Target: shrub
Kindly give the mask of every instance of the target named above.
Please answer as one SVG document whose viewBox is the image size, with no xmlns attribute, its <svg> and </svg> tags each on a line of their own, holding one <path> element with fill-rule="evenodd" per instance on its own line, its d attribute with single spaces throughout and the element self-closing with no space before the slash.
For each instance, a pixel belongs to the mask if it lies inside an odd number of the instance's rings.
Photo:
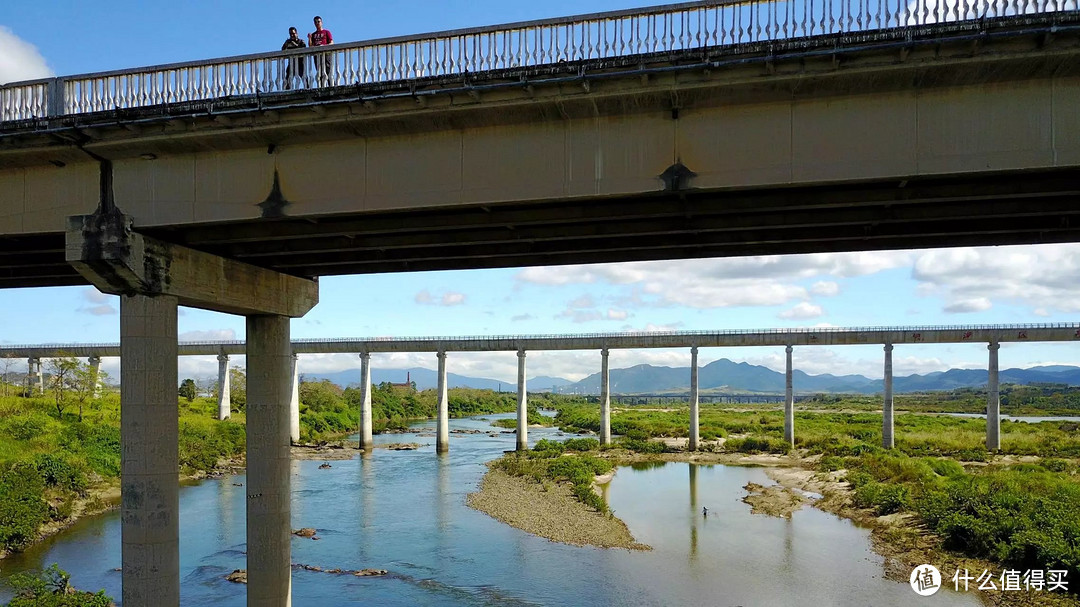
<svg viewBox="0 0 1080 607">
<path fill-rule="evenodd" d="M 23 572 L 12 575 L 8 581 L 9 586 L 15 591 L 15 595 L 6 607 L 109 607 L 114 604 L 111 598 L 104 594 L 104 590 L 94 593 L 77 591 L 70 587 L 70 575 L 54 563 L 46 570 L 39 572 Z"/>
<path fill-rule="evenodd" d="M 566 451 L 587 452 L 601 449 L 599 440 L 591 438 L 572 438 L 563 442 Z"/>
<path fill-rule="evenodd" d="M 34 460 L 34 466 L 47 486 L 56 487 L 81 494 L 85 494 L 88 483 L 87 477 L 82 467 L 62 457 L 52 454 L 38 454 Z"/>
<path fill-rule="evenodd" d="M 44 482 L 33 464 L 19 463 L 0 473 L 0 547 L 7 549 L 19 549 L 26 546 L 34 539 L 37 529 L 48 517 L 48 507 L 42 496 L 44 489 Z"/>
</svg>

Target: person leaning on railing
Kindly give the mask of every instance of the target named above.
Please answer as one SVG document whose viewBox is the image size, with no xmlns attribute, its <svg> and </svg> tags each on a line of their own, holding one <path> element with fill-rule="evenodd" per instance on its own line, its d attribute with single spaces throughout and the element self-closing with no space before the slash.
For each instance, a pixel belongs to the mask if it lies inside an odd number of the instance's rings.
<svg viewBox="0 0 1080 607">
<path fill-rule="evenodd" d="M 284 86 L 286 90 L 291 89 L 295 79 L 299 78 L 302 81 L 305 75 L 305 57 L 294 57 L 285 61 L 286 65 L 285 72 L 286 76 Z M 289 37 L 283 44 L 281 49 L 283 51 L 307 47 L 303 40 L 299 39 L 297 27 L 289 27 Z"/>
<path fill-rule="evenodd" d="M 315 16 L 313 20 L 316 31 L 308 34 L 308 46 L 312 47 L 325 46 L 333 43 L 333 38 L 331 32 L 323 27 L 323 22 L 321 16 Z M 315 66 L 318 76 L 319 86 L 325 86 L 330 82 L 331 70 L 331 56 L 329 52 L 315 56 Z"/>
</svg>

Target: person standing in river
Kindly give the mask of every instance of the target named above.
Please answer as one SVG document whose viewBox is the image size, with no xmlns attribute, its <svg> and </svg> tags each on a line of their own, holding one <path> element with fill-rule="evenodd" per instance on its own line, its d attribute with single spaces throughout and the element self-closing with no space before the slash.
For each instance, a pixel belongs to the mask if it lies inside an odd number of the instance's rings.
<svg viewBox="0 0 1080 607">
<path fill-rule="evenodd" d="M 315 16 L 313 20 L 316 31 L 308 34 L 308 47 L 315 47 L 331 45 L 334 41 L 330 30 L 323 28 L 323 22 L 321 16 Z M 319 86 L 325 86 L 330 82 L 332 59 L 329 53 L 315 57 L 315 68 L 317 72 L 319 82 Z"/>
<path fill-rule="evenodd" d="M 287 90 L 292 88 L 294 79 L 298 78 L 303 81 L 305 74 L 305 64 L 306 58 L 301 56 L 286 60 L 286 76 L 284 87 Z M 307 47 L 303 40 L 299 39 L 297 27 L 289 27 L 289 36 L 280 49 L 283 51 L 297 49 Z"/>
<path fill-rule="evenodd" d="M 703 517 L 706 518 L 707 518 L 708 514 L 708 510 L 707 507 L 703 507 Z"/>
</svg>

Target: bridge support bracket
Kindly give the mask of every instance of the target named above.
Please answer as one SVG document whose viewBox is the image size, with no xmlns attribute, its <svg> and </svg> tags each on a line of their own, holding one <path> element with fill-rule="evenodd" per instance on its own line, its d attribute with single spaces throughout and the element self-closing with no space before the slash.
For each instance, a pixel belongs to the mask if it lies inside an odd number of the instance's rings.
<svg viewBox="0 0 1080 607">
<path fill-rule="evenodd" d="M 119 295 L 175 296 L 180 305 L 242 315 L 261 314 L 299 318 L 318 303 L 318 281 L 282 273 L 152 238 L 134 231 L 130 218 L 116 211 L 100 211 L 92 215 L 70 217 L 66 240 L 66 260 L 101 292 Z"/>
</svg>

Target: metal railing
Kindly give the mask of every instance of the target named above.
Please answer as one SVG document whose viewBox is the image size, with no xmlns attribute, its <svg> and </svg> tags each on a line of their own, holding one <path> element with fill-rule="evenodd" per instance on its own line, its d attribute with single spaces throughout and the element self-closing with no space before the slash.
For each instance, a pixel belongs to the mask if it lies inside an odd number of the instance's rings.
<svg viewBox="0 0 1080 607">
<path fill-rule="evenodd" d="M 284 92 L 300 88 L 316 88 L 400 81 L 574 62 L 838 34 L 847 34 L 1079 10 L 1080 0 L 709 0 L 645 8 L 374 40 L 309 49 L 249 55 L 13 83 L 0 87 L 0 122 Z"/>
</svg>

